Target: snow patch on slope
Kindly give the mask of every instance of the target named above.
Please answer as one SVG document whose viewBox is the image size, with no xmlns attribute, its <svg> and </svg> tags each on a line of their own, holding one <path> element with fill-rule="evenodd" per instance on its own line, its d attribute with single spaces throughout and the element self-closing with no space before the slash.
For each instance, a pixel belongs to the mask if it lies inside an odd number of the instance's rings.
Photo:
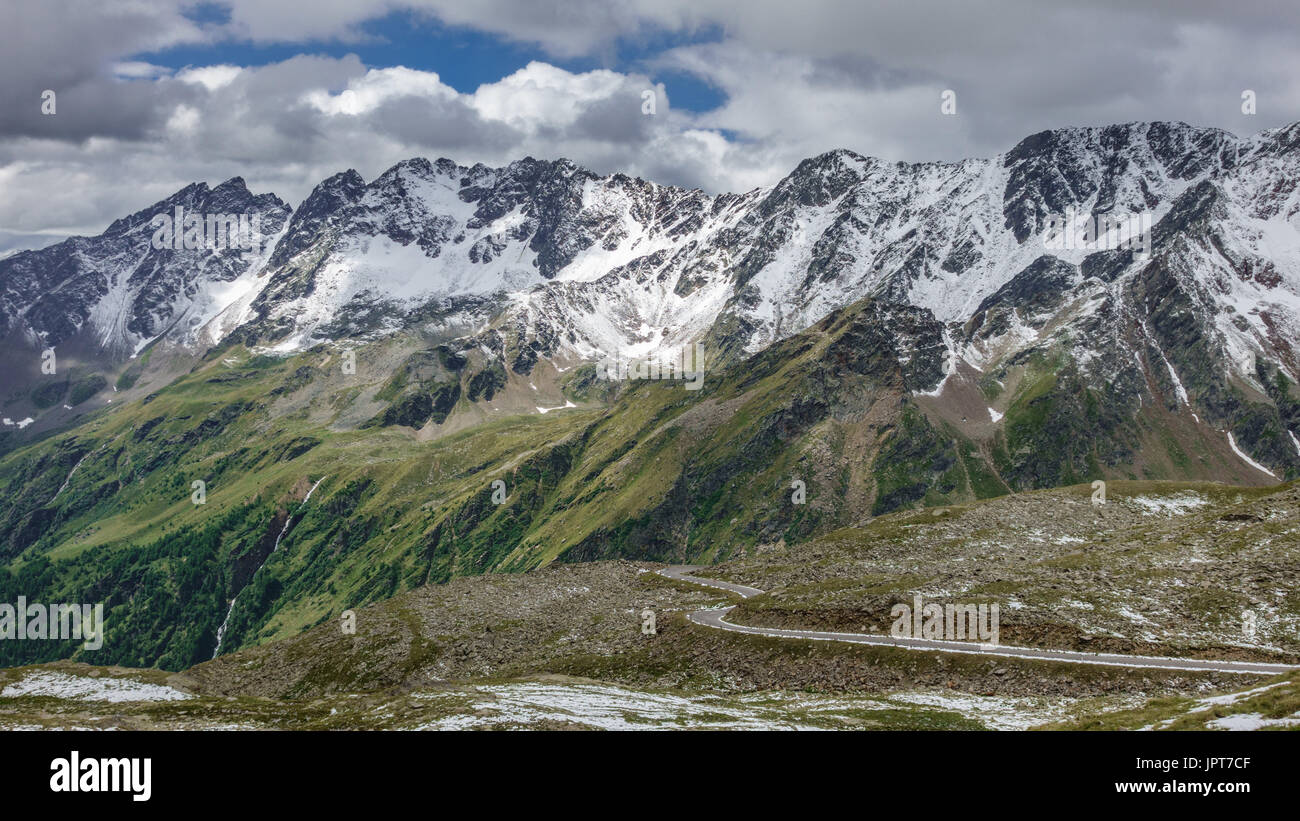
<svg viewBox="0 0 1300 821">
<path fill-rule="evenodd" d="M 1279 478 L 1272 471 L 1257 462 L 1240 450 L 1236 443 L 1233 434 L 1227 431 L 1227 439 L 1230 446 L 1234 453 L 1244 461 L 1256 469 L 1269 475 L 1275 479 Z"/>
<path fill-rule="evenodd" d="M 189 699 L 190 695 L 170 687 L 131 680 L 105 677 L 94 678 L 47 671 L 37 671 L 6 687 L 0 693 L 0 697 L 43 696 L 75 700 L 117 702 L 142 701 L 173 701 Z"/>
</svg>

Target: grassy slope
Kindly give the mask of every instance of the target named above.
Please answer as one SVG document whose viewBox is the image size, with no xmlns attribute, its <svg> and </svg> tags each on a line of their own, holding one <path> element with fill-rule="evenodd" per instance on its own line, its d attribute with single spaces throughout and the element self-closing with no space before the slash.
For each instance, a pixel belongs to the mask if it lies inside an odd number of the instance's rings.
<svg viewBox="0 0 1300 821">
<path fill-rule="evenodd" d="M 710 373 L 698 393 L 673 382 L 633 382 L 606 407 L 597 405 L 542 414 L 495 416 L 467 398 L 474 367 L 453 372 L 428 351 L 406 360 L 391 340 L 360 350 L 358 360 L 380 363 L 346 380 L 327 351 L 316 350 L 278 361 L 235 347 L 212 353 L 194 370 L 146 399 L 105 410 L 83 426 L 0 458 L 0 548 L 8 562 L 0 574 L 0 594 L 40 601 L 107 601 L 110 661 L 179 668 L 207 657 L 231 596 L 240 593 L 224 649 L 295 634 L 340 612 L 430 582 L 494 571 L 523 571 L 553 562 L 619 557 L 710 562 L 803 540 L 901 508 L 969 502 L 1025 486 L 1104 475 L 1097 444 L 1106 437 L 1073 436 L 1082 444 L 1052 462 L 1049 444 L 1065 435 L 1053 427 L 1096 420 L 1087 395 L 1062 415 L 1056 363 L 1041 363 L 1009 401 L 1006 431 L 991 443 L 969 439 L 912 404 L 890 350 L 862 350 L 858 334 L 873 330 L 860 303 L 722 373 Z M 461 394 L 444 428 L 360 427 L 417 390 L 450 396 L 448 379 L 461 379 Z M 0 662 L 36 661 L 76 654 L 72 646 L 0 648 Z M 191 482 L 207 482 L 207 504 L 191 504 Z M 807 504 L 793 505 L 791 482 L 806 483 Z M 492 481 L 506 482 L 506 503 L 492 503 Z M 293 524 L 274 556 L 270 550 L 289 515 Z M 298 509 L 308 487 L 327 476 L 305 509 Z M 845 341 L 854 340 L 852 367 L 844 368 Z"/>
<path fill-rule="evenodd" d="M 710 570 L 717 576 L 768 590 L 770 595 L 744 601 L 736 616 L 746 623 L 884 632 L 889 629 L 891 607 L 918 594 L 941 603 L 999 603 L 1002 643 L 1128 653 L 1300 660 L 1300 596 L 1296 592 L 1300 579 L 1300 482 L 1273 488 L 1243 488 L 1207 483 L 1109 481 L 1105 506 L 1093 507 L 1088 484 L 884 516 L 862 527 L 834 531 L 791 550 L 762 550 Z M 1259 630 L 1253 639 L 1243 636 L 1242 613 L 1255 612 Z"/>
<path fill-rule="evenodd" d="M 1046 725 L 1042 729 L 1093 730 L 1159 730 L 1166 731 L 1246 729 L 1257 730 L 1300 730 L 1300 674 L 1274 678 L 1261 684 L 1232 688 L 1216 696 L 1189 697 L 1173 695 L 1154 698 L 1140 706 Z"/>
<path fill-rule="evenodd" d="M 359 609 L 355 636 L 328 622 L 297 636 L 241 650 L 187 671 L 177 679 L 155 679 L 202 694 L 184 703 L 143 703 L 113 710 L 42 696 L 0 697 L 0 721 L 53 726 L 208 726 L 236 721 L 246 726 L 321 728 L 416 726 L 484 709 L 482 687 L 558 674 L 552 685 L 576 686 L 597 679 L 647 696 L 708 694 L 729 708 L 756 702 L 736 695 L 762 690 L 773 706 L 768 717 L 837 726 L 929 728 L 967 726 L 956 712 L 897 704 L 837 705 L 827 712 L 810 713 L 811 696 L 784 703 L 779 691 L 827 694 L 890 694 L 919 688 L 959 700 L 1010 699 L 1017 714 L 1041 715 L 1065 728 L 1195 728 L 1232 714 L 1280 728 L 1295 714 L 1294 682 L 1258 692 L 1267 682 L 1243 684 L 1237 676 L 1174 673 L 937 654 L 737 635 L 688 625 L 681 612 L 726 600 L 726 594 L 664 579 L 624 562 L 598 562 L 425 586 Z M 1162 589 L 1170 608 L 1143 612 L 1174 634 L 1181 616 L 1211 625 L 1210 611 L 1182 611 L 1179 606 L 1225 578 L 1254 578 L 1266 567 L 1282 580 L 1295 570 L 1294 506 L 1300 505 L 1300 488 L 1246 489 L 1191 483 L 1112 483 L 1106 507 L 1092 509 L 1088 487 L 1039 492 L 934 510 L 901 512 L 811 542 L 793 553 L 770 549 L 711 569 L 706 573 L 762 586 L 769 594 L 746 601 L 734 618 L 755 623 L 783 613 L 807 625 L 844 615 L 845 605 L 891 594 L 949 586 L 948 572 L 979 581 L 962 546 L 981 548 L 987 569 L 1002 579 L 972 588 L 975 599 L 1015 597 L 1025 610 L 1005 609 L 1004 641 L 1021 616 L 1049 612 L 1094 630 L 1099 623 L 1070 603 L 1084 598 L 1101 610 L 1107 593 L 1149 579 L 1152 564 L 1185 566 L 1188 555 L 1199 558 L 1197 573 L 1182 572 L 1193 595 L 1179 600 L 1178 586 Z M 1277 647 L 1290 631 L 1281 612 L 1261 615 L 1259 648 Z M 659 613 L 657 636 L 640 635 L 638 613 L 647 606 Z M 1185 504 L 1194 497 L 1203 501 L 1182 513 L 1150 514 L 1151 502 Z M 1092 562 L 1103 571 L 1103 587 L 1094 590 L 1076 572 Z M 1081 522 L 1098 538 L 1089 543 L 1057 543 L 1057 534 L 1082 533 Z M 1055 719 L 1021 698 L 1067 705 Z M 1201 647 L 1222 656 L 1234 649 L 1211 636 Z M 1209 689 L 1246 695 L 1201 703 Z M 999 521 L 1005 545 L 992 544 Z M 1134 708 L 1134 694 L 1155 697 Z M 79 675 L 116 673 L 67 669 Z M 13 681 L 31 670 L 5 673 Z"/>
</svg>

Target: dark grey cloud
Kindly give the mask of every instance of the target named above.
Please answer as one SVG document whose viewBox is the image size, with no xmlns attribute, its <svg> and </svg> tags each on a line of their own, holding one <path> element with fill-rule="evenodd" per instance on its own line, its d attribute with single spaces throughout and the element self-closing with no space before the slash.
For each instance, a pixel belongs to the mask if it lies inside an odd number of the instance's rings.
<svg viewBox="0 0 1300 821">
<path fill-rule="evenodd" d="M 204 39 L 201 31 L 179 14 L 176 4 L 154 0 L 126 3 L 102 3 L 50 0 L 37 3 L 0 3 L 0 35 L 3 39 L 0 62 L 0 137 L 31 137 L 78 141 L 94 136 L 141 139 L 158 123 L 158 111 L 167 103 L 154 88 L 114 78 L 109 67 L 124 54 Z M 42 93 L 47 90 L 55 91 L 56 112 L 53 116 L 42 114 Z M 167 89 L 161 95 L 184 95 L 183 89 Z"/>
</svg>

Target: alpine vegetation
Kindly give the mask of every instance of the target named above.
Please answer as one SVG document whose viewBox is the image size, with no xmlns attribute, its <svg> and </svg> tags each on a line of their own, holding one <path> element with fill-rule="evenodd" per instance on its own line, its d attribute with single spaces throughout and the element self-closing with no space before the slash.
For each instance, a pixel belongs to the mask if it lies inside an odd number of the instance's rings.
<svg viewBox="0 0 1300 821">
<path fill-rule="evenodd" d="M 76 604 L 62 603 L 45 605 L 33 602 L 29 604 L 23 596 L 18 596 L 16 604 L 0 603 L 0 640 L 81 640 L 85 650 L 97 650 L 104 644 L 104 623 L 103 604 Z"/>
</svg>

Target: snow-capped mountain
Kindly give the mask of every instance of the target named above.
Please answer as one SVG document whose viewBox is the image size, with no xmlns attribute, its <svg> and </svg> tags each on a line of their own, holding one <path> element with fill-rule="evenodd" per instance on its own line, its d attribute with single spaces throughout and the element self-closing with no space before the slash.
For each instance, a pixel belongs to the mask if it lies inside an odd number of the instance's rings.
<svg viewBox="0 0 1300 821">
<path fill-rule="evenodd" d="M 1241 141 L 1223 132 L 1154 124 L 1066 130 L 1034 135 L 1003 156 L 959 163 L 891 164 L 840 151 L 807 160 L 777 186 L 740 197 L 715 198 L 690 215 L 673 214 L 667 224 L 632 223 L 643 231 L 623 244 L 644 247 L 675 233 L 678 239 L 670 248 L 655 248 L 596 279 L 560 276 L 516 301 L 511 312 L 531 339 L 578 337 L 566 346 L 618 347 L 639 356 L 658 345 L 681 345 L 705 327 L 729 330 L 729 340 L 748 353 L 807 327 L 834 308 L 870 295 L 929 309 L 940 321 L 961 324 L 1016 293 L 1012 283 L 1020 275 L 1032 280 L 1044 265 L 1060 266 L 1061 288 L 1089 296 L 1103 285 L 1119 286 L 1151 263 L 1124 252 L 1048 248 L 1048 219 L 1057 214 L 1147 214 L 1155 226 L 1153 256 L 1164 264 L 1180 258 L 1208 321 L 1244 379 L 1252 380 L 1256 351 L 1284 364 L 1293 377 L 1300 302 L 1300 203 L 1294 195 L 1296 127 Z M 982 340 L 955 338 L 959 355 L 980 368 L 991 360 L 1008 334 L 992 335 L 986 326 Z M 1215 203 L 1205 222 L 1184 224 L 1205 197 Z M 1198 258 L 1189 260 L 1188 231 L 1206 231 Z M 1030 341 L 1021 327 L 1011 348 Z"/>
<path fill-rule="evenodd" d="M 600 177 L 569 162 L 525 159 L 502 168 L 408 159 L 367 184 L 354 170 L 324 180 L 294 213 L 271 194 L 254 197 L 237 178 L 210 190 L 200 183 L 113 225 L 103 234 L 0 260 L 0 328 L 51 347 L 81 337 L 120 359 L 159 337 L 197 348 L 232 339 L 284 353 L 347 337 L 373 337 L 414 325 L 499 354 L 514 371 L 527 375 L 540 357 L 566 362 L 646 357 L 702 340 L 713 361 L 735 360 L 807 328 L 835 309 L 869 296 L 924 309 L 943 324 L 948 374 L 918 393 L 942 396 L 949 378 L 994 380 L 1035 352 L 1064 351 L 1085 382 L 1103 385 L 1128 404 L 1160 403 L 1225 431 L 1253 398 L 1276 404 L 1276 373 L 1295 383 L 1300 370 L 1300 123 L 1247 138 L 1178 123 L 1138 123 L 1098 128 L 1070 128 L 1034 134 L 1001 156 L 950 163 L 890 163 L 839 150 L 806 160 L 777 185 L 743 194 L 711 195 L 616 175 Z M 259 211 L 267 241 L 265 251 L 160 251 L 149 246 L 150 218 L 179 204 L 201 211 Z M 1059 218 L 1067 214 L 1149 218 L 1149 254 L 1059 242 Z M 1288 398 L 1279 412 L 1289 440 L 1258 429 L 1231 440 L 1275 466 L 1300 457 Z"/>
<path fill-rule="evenodd" d="M 17 334 L 30 345 L 46 347 L 75 344 L 114 361 L 131 356 L 154 339 L 169 333 L 179 339 L 193 334 L 229 305 L 264 266 L 291 209 L 274 195 L 252 195 L 238 176 L 210 189 L 205 183 L 193 183 L 162 202 L 114 222 L 99 237 L 73 237 L 45 249 L 18 253 L 0 261 L 0 335 Z M 245 215 L 250 228 L 249 247 L 191 248 L 156 247 L 157 217 L 174 218 L 178 212 L 202 218 L 207 215 Z"/>
<path fill-rule="evenodd" d="M 709 197 L 702 192 L 666 187 L 620 175 L 601 178 L 566 161 L 548 162 L 526 159 L 501 169 L 459 167 L 447 160 L 402 162 L 368 185 L 352 170 L 323 182 L 303 203 L 271 258 L 259 293 L 230 307 L 214 326 L 213 341 L 236 327 L 247 337 L 289 351 L 337 336 L 381 332 L 405 325 L 416 310 L 436 306 L 439 322 L 467 333 L 504 311 L 508 322 L 523 322 L 529 343 L 539 335 L 556 335 L 566 351 L 589 357 L 599 350 L 632 346 L 652 321 L 662 342 L 688 341 L 705 333 L 732 291 L 721 271 L 708 279 L 709 305 L 676 282 L 650 284 L 634 272 L 667 255 L 701 255 L 715 241 L 718 232 L 739 222 L 758 195 Z M 679 332 L 667 340 L 660 325 L 674 325 Z"/>
<path fill-rule="evenodd" d="M 1296 375 L 1295 331 L 1300 327 L 1300 204 L 1294 195 L 1296 126 L 1243 140 L 1221 131 L 1159 123 L 1043 132 L 993 159 L 921 164 L 887 163 L 840 150 L 807 160 L 771 189 L 713 196 L 615 175 L 602 178 L 566 162 L 520 161 L 500 170 L 412 160 L 395 167 L 367 186 L 353 171 L 327 180 L 303 204 L 252 290 L 213 324 L 211 340 L 243 327 L 250 338 L 288 351 L 326 339 L 399 327 L 419 308 L 436 305 L 435 322 L 463 333 L 495 321 L 508 339 L 511 362 L 526 372 L 534 355 L 595 359 L 603 355 L 644 356 L 704 339 L 747 354 L 809 326 L 835 308 L 871 295 L 922 307 L 953 327 L 956 354 L 978 368 L 1024 345 L 1041 330 L 1017 325 L 1000 334 L 983 324 L 978 338 L 968 338 L 955 327 L 1013 296 L 1018 275 L 1032 280 L 1050 263 L 1064 289 L 1092 306 L 1151 264 L 1130 253 L 1048 248 L 1048 220 L 1067 213 L 1148 214 L 1158 240 L 1151 255 L 1162 265 L 1181 264 L 1216 342 L 1244 381 L 1255 380 L 1253 356 L 1261 353 Z M 1187 231 L 1202 232 L 1194 254 Z"/>
</svg>

